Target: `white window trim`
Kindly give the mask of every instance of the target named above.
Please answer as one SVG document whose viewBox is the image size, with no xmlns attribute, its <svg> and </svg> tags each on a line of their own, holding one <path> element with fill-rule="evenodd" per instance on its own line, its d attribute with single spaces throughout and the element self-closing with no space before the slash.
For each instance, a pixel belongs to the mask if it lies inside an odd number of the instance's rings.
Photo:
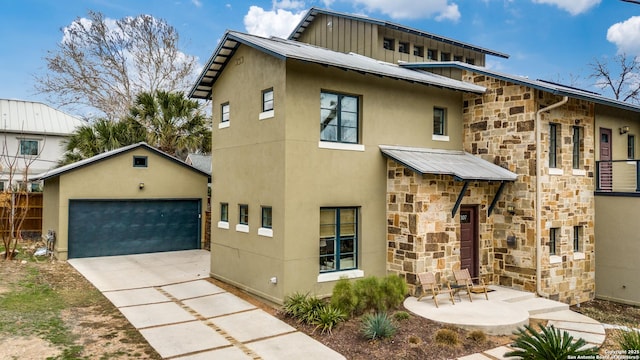
<svg viewBox="0 0 640 360">
<path fill-rule="evenodd" d="M 364 277 L 364 271 L 359 269 L 351 269 L 353 270 L 339 271 L 319 274 L 316 281 L 320 283 L 325 282 L 337 281 L 342 278 L 346 278 L 351 279 L 356 278 L 360 278 Z"/>
<path fill-rule="evenodd" d="M 249 233 L 249 225 L 243 224 L 237 224 L 235 228 L 236 231 L 245 233 Z"/>
<path fill-rule="evenodd" d="M 266 228 L 260 227 L 258 230 L 258 235 L 266 237 L 273 237 L 273 232 L 272 228 Z"/>
<path fill-rule="evenodd" d="M 361 152 L 365 151 L 365 146 L 362 144 L 353 144 L 336 142 L 320 141 L 319 142 L 318 148 L 338 150 L 355 151 L 361 151 Z"/>
<path fill-rule="evenodd" d="M 562 263 L 562 256 L 554 255 L 550 255 L 549 259 L 549 263 L 551 264 L 555 264 Z"/>
<path fill-rule="evenodd" d="M 218 228 L 225 229 L 229 229 L 229 222 L 225 221 L 219 221 L 217 224 Z"/>
<path fill-rule="evenodd" d="M 575 260 L 584 260 L 586 257 L 585 253 L 581 252 L 574 252 L 573 255 L 574 255 L 573 258 Z"/>
<path fill-rule="evenodd" d="M 563 169 L 559 168 L 549 168 L 549 175 L 562 175 L 564 174 Z"/>
<path fill-rule="evenodd" d="M 447 135 L 439 135 L 433 134 L 432 136 L 432 140 L 435 141 L 442 141 L 446 142 L 450 141 L 450 137 Z"/>
<path fill-rule="evenodd" d="M 269 110 L 260 113 L 258 118 L 259 120 L 263 120 L 267 119 L 272 118 L 276 115 L 275 114 L 274 110 Z"/>
<path fill-rule="evenodd" d="M 218 129 L 229 128 L 230 126 L 230 121 L 224 121 L 226 122 L 222 122 L 218 124 Z"/>
<path fill-rule="evenodd" d="M 581 176 L 586 176 L 586 170 L 582 169 L 572 169 L 572 175 Z"/>
</svg>

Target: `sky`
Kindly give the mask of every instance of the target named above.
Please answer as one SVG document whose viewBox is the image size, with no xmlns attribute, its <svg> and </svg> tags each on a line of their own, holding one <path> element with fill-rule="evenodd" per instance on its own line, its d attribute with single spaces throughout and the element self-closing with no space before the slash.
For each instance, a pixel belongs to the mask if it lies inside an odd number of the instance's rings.
<svg viewBox="0 0 640 360">
<path fill-rule="evenodd" d="M 34 93 L 34 75 L 46 72 L 45 57 L 48 51 L 54 51 L 62 39 L 62 29 L 91 11 L 101 12 L 106 18 L 117 19 L 145 14 L 160 18 L 175 27 L 180 36 L 180 48 L 185 54 L 197 57 L 200 65 L 206 64 L 226 30 L 240 31 L 263 36 L 277 36 L 286 38 L 310 7 L 317 7 L 389 21 L 510 55 L 509 59 L 487 56 L 487 67 L 500 72 L 563 83 L 601 92 L 592 86 L 594 80 L 588 78 L 591 63 L 596 59 L 611 61 L 618 54 L 625 53 L 630 56 L 640 56 L 640 5 L 616 0 L 300 0 L 66 0 L 1 0 L 0 5 L 0 39 L 3 47 L 0 53 L 0 98 L 47 102 L 44 95 Z"/>
</svg>

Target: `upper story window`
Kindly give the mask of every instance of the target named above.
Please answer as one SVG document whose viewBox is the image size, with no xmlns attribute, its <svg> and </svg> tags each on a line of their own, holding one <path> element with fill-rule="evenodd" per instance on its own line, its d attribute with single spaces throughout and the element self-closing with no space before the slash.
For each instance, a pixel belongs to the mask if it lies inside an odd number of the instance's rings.
<svg viewBox="0 0 640 360">
<path fill-rule="evenodd" d="M 244 225 L 248 225 L 249 218 L 249 214 L 248 205 L 244 204 L 240 204 L 239 207 L 239 224 Z"/>
<path fill-rule="evenodd" d="M 559 143 L 558 139 L 559 131 L 559 124 L 554 123 L 550 123 L 549 126 L 549 168 L 558 168 L 558 147 Z"/>
<path fill-rule="evenodd" d="M 148 160 L 147 156 L 133 156 L 133 167 L 147 167 L 148 165 Z"/>
<path fill-rule="evenodd" d="M 440 58 L 441 61 L 450 61 L 451 59 L 451 54 L 449 53 L 442 52 Z"/>
<path fill-rule="evenodd" d="M 454 55 L 453 60 L 454 58 L 454 61 L 462 62 L 463 60 L 463 56 L 458 55 Z"/>
<path fill-rule="evenodd" d="M 421 46 L 414 45 L 413 51 L 413 55 L 416 56 L 420 57 L 424 57 L 424 48 L 425 47 Z"/>
<path fill-rule="evenodd" d="M 400 53 L 404 53 L 408 54 L 410 49 L 410 44 L 407 42 L 399 42 L 399 45 L 398 50 Z"/>
<path fill-rule="evenodd" d="M 427 58 L 431 60 L 437 60 L 437 50 L 433 49 L 428 49 L 427 52 Z"/>
<path fill-rule="evenodd" d="M 262 110 L 263 112 L 273 110 L 274 108 L 274 93 L 273 88 L 271 88 L 262 91 Z"/>
<path fill-rule="evenodd" d="M 261 227 L 264 228 L 271 229 L 272 227 L 272 207 L 263 206 L 262 209 L 262 220 Z"/>
<path fill-rule="evenodd" d="M 356 144 L 359 140 L 358 136 L 359 130 L 359 98 L 355 96 L 326 92 L 322 91 L 320 97 L 321 110 L 320 125 L 320 140 L 324 141 Z"/>
<path fill-rule="evenodd" d="M 550 255 L 556 255 L 557 251 L 558 230 L 560 230 L 557 228 L 551 228 L 549 234 L 549 251 Z"/>
<path fill-rule="evenodd" d="M 575 125 L 572 129 L 573 132 L 572 137 L 572 169 L 582 169 L 582 164 L 583 157 L 582 155 L 584 147 L 583 128 Z"/>
<path fill-rule="evenodd" d="M 445 109 L 441 108 L 433 108 L 433 135 L 437 135 L 446 136 L 447 132 L 446 113 Z"/>
<path fill-rule="evenodd" d="M 393 39 L 389 38 L 384 38 L 383 41 L 383 48 L 389 50 L 395 50 L 395 42 Z"/>
<path fill-rule="evenodd" d="M 320 251 L 320 272 L 324 272 L 353 269 L 357 268 L 357 250 L 358 208 L 320 208 L 320 237 L 319 241 Z"/>
<path fill-rule="evenodd" d="M 220 203 L 220 221 L 224 222 L 228 222 L 229 220 L 228 214 L 229 216 L 228 209 L 228 203 Z"/>
<path fill-rule="evenodd" d="M 635 135 L 628 134 L 627 151 L 627 158 L 630 159 L 635 159 Z"/>
<path fill-rule="evenodd" d="M 475 59 L 471 58 L 466 58 L 466 63 L 467 63 L 471 65 L 475 65 Z"/>
<path fill-rule="evenodd" d="M 574 226 L 573 229 L 573 251 L 576 252 L 583 252 L 582 237 L 583 227 L 581 226 Z"/>
<path fill-rule="evenodd" d="M 221 105 L 221 123 L 225 123 L 230 121 L 230 105 L 228 102 Z"/>
<path fill-rule="evenodd" d="M 38 140 L 26 139 L 20 139 L 20 155 L 31 156 L 37 156 L 39 153 L 39 142 Z"/>
</svg>

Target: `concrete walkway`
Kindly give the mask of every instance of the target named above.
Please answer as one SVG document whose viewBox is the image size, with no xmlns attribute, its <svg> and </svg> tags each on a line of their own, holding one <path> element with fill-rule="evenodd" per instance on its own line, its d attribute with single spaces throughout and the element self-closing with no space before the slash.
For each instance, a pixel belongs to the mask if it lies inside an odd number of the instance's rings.
<svg viewBox="0 0 640 360">
<path fill-rule="evenodd" d="M 163 358 L 187 360 L 212 359 L 238 360 L 245 359 L 346 359 L 342 355 L 251 304 L 229 293 L 206 280 L 209 276 L 210 252 L 202 250 L 77 259 L 72 259 L 68 262 L 75 268 L 110 300 Z"/>
<path fill-rule="evenodd" d="M 591 346 L 601 346 L 605 339 L 605 327 L 597 321 L 581 314 L 571 311 L 568 305 L 559 302 L 537 297 L 532 293 L 519 291 L 498 286 L 489 286 L 493 291 L 488 294 L 489 300 L 485 299 L 484 294 L 472 294 L 473 302 L 469 302 L 468 296 L 464 293 L 460 296 L 455 298 L 455 305 L 444 295 L 438 297 L 439 308 L 436 307 L 432 299 L 426 295 L 420 302 L 414 297 L 408 297 L 403 304 L 408 310 L 416 314 L 438 322 L 453 325 L 470 330 L 481 330 L 489 334 L 502 335 L 510 335 L 521 326 L 528 324 L 530 319 L 546 320 L 548 325 L 552 325 L 556 328 L 567 332 L 575 338 L 582 338 Z M 458 359 L 465 360 L 509 359 L 503 355 L 512 350 L 507 346 L 501 346 L 484 352 L 463 357 Z"/>
</svg>

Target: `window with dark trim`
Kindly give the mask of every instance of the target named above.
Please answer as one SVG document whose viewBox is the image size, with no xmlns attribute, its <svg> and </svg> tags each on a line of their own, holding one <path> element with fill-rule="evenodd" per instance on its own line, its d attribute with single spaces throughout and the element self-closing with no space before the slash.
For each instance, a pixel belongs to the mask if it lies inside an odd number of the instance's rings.
<svg viewBox="0 0 640 360">
<path fill-rule="evenodd" d="M 249 216 L 248 205 L 244 204 L 240 204 L 239 207 L 239 224 L 244 225 L 248 225 Z"/>
<path fill-rule="evenodd" d="M 274 108 L 274 93 L 273 88 L 271 88 L 262 91 L 262 110 L 263 112 L 273 110 Z"/>
<path fill-rule="evenodd" d="M 389 50 L 395 50 L 395 43 L 393 39 L 389 38 L 384 38 L 383 41 L 383 48 Z"/>
<path fill-rule="evenodd" d="M 549 233 L 549 251 L 550 255 L 556 255 L 557 251 L 556 248 L 557 244 L 558 228 L 550 228 Z"/>
<path fill-rule="evenodd" d="M 627 158 L 630 159 L 635 159 L 635 135 L 628 134 L 627 154 Z"/>
<path fill-rule="evenodd" d="M 228 203 L 220 203 L 220 221 L 224 222 L 228 222 L 229 221 L 228 212 Z"/>
<path fill-rule="evenodd" d="M 431 60 L 437 60 L 437 50 L 435 49 L 428 49 L 427 52 L 427 58 Z"/>
<path fill-rule="evenodd" d="M 148 161 L 147 156 L 133 156 L 133 167 L 147 167 L 148 165 Z"/>
<path fill-rule="evenodd" d="M 583 128 L 578 126 L 573 126 L 572 129 L 573 134 L 572 135 L 572 169 L 582 169 L 582 163 L 583 157 L 582 153 L 584 148 L 583 132 Z"/>
<path fill-rule="evenodd" d="M 321 112 L 320 123 L 320 140 L 325 141 L 356 144 L 359 140 L 359 98 L 355 96 L 326 92 L 322 91 L 320 95 Z"/>
<path fill-rule="evenodd" d="M 475 59 L 471 58 L 466 58 L 466 63 L 471 65 L 475 65 Z"/>
<path fill-rule="evenodd" d="M 558 136 L 559 124 L 554 123 L 550 123 L 549 126 L 549 168 L 557 168 L 558 162 L 557 163 L 558 157 Z"/>
<path fill-rule="evenodd" d="M 230 105 L 228 102 L 226 103 L 221 104 L 221 123 L 229 122 L 230 120 Z"/>
<path fill-rule="evenodd" d="M 399 42 L 398 50 L 400 53 L 404 53 L 409 54 L 410 46 L 411 45 L 407 42 Z"/>
<path fill-rule="evenodd" d="M 449 53 L 441 52 L 440 59 L 442 61 L 450 61 L 451 59 L 451 54 Z"/>
<path fill-rule="evenodd" d="M 447 135 L 446 126 L 447 126 L 446 121 L 446 113 L 445 109 L 437 107 L 433 109 L 433 135 L 438 135 L 445 136 Z"/>
<path fill-rule="evenodd" d="M 320 272 L 326 272 L 353 269 L 357 268 L 358 217 L 358 209 L 354 207 L 342 207 L 338 208 L 320 208 L 320 237 L 319 241 L 320 251 Z"/>
<path fill-rule="evenodd" d="M 453 61 L 463 62 L 463 56 L 459 55 L 454 55 L 453 59 L 455 60 Z"/>
<path fill-rule="evenodd" d="M 262 219 L 261 227 L 263 228 L 267 228 L 271 229 L 272 227 L 272 207 L 263 206 L 261 211 Z"/>
<path fill-rule="evenodd" d="M 425 47 L 421 46 L 414 45 L 413 51 L 413 55 L 415 56 L 424 57 L 424 48 Z"/>
<path fill-rule="evenodd" d="M 583 251 L 582 246 L 582 237 L 583 227 L 581 226 L 574 226 L 573 229 L 573 251 L 576 252 L 581 252 Z"/>
<path fill-rule="evenodd" d="M 20 139 L 20 155 L 33 156 L 34 156 L 38 155 L 39 145 L 39 144 L 38 140 L 28 139 Z"/>
</svg>

